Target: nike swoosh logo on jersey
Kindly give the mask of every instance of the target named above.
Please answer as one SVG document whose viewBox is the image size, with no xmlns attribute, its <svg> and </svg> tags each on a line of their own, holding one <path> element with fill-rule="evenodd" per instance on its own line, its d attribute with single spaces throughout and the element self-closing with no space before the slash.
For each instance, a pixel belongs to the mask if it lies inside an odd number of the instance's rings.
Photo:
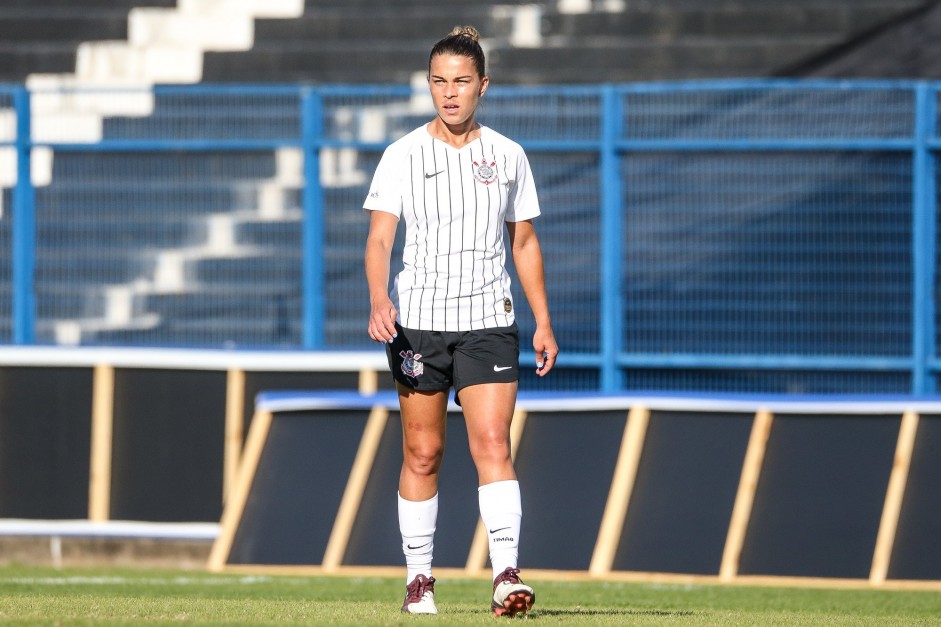
<svg viewBox="0 0 941 627">
<path fill-rule="evenodd" d="M 499 372 L 512 368 L 512 366 L 510 366 L 500 367 L 496 365 L 495 364 L 493 368 L 494 372 Z"/>
<path fill-rule="evenodd" d="M 428 179 L 432 178 L 444 172 L 444 170 L 442 170 L 437 172 L 431 173 L 425 173 L 425 178 Z"/>
</svg>

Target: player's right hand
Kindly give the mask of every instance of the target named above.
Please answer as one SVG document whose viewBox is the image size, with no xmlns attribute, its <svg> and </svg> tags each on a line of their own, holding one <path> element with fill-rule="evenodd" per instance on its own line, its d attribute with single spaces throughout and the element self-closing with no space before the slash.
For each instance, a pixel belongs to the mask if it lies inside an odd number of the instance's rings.
<svg viewBox="0 0 941 627">
<path fill-rule="evenodd" d="M 387 299 L 372 305 L 368 328 L 369 337 L 377 342 L 390 343 L 397 335 L 395 324 L 397 317 L 397 312 L 391 301 Z"/>
</svg>

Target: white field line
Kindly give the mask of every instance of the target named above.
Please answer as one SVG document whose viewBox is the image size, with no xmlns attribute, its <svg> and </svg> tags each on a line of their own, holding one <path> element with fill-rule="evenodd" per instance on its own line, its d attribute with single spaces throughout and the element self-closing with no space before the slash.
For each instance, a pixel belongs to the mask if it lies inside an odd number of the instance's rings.
<svg viewBox="0 0 941 627">
<path fill-rule="evenodd" d="M 279 578 L 264 576 L 221 577 L 198 578 L 194 577 L 148 578 L 138 578 L 114 576 L 51 576 L 49 577 L 20 577 L 0 578 L 0 585 L 46 585 L 50 586 L 69 585 L 126 585 L 173 586 L 206 585 L 212 586 L 221 585 L 253 585 L 274 583 L 281 584 L 302 584 L 309 585 L 309 581 L 304 579 Z"/>
</svg>

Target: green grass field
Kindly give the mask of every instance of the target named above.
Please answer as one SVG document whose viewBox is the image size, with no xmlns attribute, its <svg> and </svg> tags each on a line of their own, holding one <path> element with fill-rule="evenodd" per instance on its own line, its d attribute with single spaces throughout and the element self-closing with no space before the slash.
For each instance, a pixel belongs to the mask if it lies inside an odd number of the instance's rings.
<svg viewBox="0 0 941 627">
<path fill-rule="evenodd" d="M 177 571 L 0 567 L 0 624 L 9 625 L 157 625 L 186 623 L 216 625 L 400 625 L 413 624 L 460 625 L 489 625 L 510 619 L 491 618 L 488 605 L 489 583 L 481 580 L 440 578 L 435 590 L 439 616 L 404 616 L 398 611 L 405 584 L 398 578 L 264 576 Z M 537 605 L 525 620 L 547 625 L 841 625 L 941 625 L 941 591 L 848 590 L 623 583 L 584 581 L 531 581 L 537 592 Z"/>
</svg>

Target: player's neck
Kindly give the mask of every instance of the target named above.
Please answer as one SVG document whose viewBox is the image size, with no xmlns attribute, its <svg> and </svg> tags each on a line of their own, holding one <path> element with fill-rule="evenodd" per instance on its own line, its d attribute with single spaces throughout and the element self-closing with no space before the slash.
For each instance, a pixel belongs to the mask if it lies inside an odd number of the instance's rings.
<svg viewBox="0 0 941 627">
<path fill-rule="evenodd" d="M 448 125 L 440 118 L 436 118 L 427 125 L 428 133 L 433 137 L 455 148 L 462 148 L 480 137 L 480 126 L 473 118 L 459 125 Z"/>
</svg>

